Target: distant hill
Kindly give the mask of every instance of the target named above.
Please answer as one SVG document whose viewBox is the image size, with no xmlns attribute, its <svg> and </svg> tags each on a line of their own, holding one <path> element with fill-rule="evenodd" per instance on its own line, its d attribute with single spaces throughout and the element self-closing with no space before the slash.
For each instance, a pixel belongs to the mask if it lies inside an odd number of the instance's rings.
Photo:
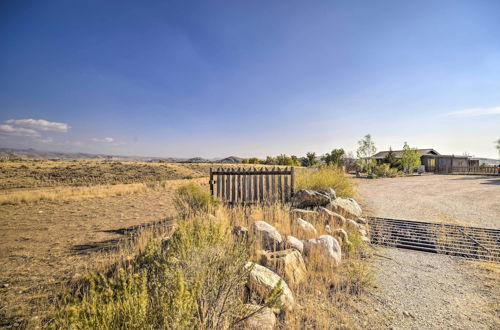
<svg viewBox="0 0 500 330">
<path fill-rule="evenodd" d="M 66 160 L 79 159 L 110 160 L 133 161 L 154 161 L 175 162 L 198 163 L 241 163 L 242 159 L 238 157 L 232 156 L 224 158 L 207 159 L 199 157 L 191 158 L 159 157 L 127 156 L 122 156 L 101 154 L 79 153 L 74 153 L 58 152 L 37 150 L 32 148 L 28 149 L 0 148 L 0 158 L 19 159 L 62 159 Z"/>
</svg>

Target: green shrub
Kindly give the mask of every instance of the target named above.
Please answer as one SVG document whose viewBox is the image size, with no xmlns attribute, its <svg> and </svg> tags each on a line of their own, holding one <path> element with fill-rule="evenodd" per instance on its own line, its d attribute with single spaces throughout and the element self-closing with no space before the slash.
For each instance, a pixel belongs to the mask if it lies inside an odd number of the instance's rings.
<svg viewBox="0 0 500 330">
<path fill-rule="evenodd" d="M 203 190 L 200 186 L 193 183 L 189 183 L 181 186 L 177 189 L 177 193 L 174 199 L 174 203 L 178 212 L 181 217 L 187 217 L 199 215 L 210 211 L 214 204 L 215 203 L 212 197 L 208 191 Z"/>
<path fill-rule="evenodd" d="M 296 185 L 297 189 L 325 190 L 332 187 L 336 192 L 337 196 L 345 198 L 353 197 L 355 191 L 353 185 L 341 169 L 334 167 L 321 167 L 316 170 L 307 170 L 297 171 L 296 180 Z"/>
<path fill-rule="evenodd" d="M 375 177 L 395 177 L 398 175 L 398 171 L 397 168 L 391 168 L 389 163 L 383 163 L 383 164 L 377 165 L 374 170 L 374 173 Z"/>
<path fill-rule="evenodd" d="M 252 269 L 245 266 L 250 258 L 248 248 L 244 241 L 233 241 L 229 232 L 218 222 L 204 218 L 179 222 L 176 232 L 170 237 L 167 248 L 159 240 L 151 240 L 145 249 L 129 266 L 120 268 L 112 274 L 91 276 L 82 287 L 79 294 L 68 297 L 49 325 L 54 328 L 89 329 L 195 329 L 211 329 L 230 328 L 253 312 L 246 308 L 244 298 L 245 284 Z M 279 295 L 270 295 L 266 300 L 268 307 L 277 307 Z"/>
</svg>

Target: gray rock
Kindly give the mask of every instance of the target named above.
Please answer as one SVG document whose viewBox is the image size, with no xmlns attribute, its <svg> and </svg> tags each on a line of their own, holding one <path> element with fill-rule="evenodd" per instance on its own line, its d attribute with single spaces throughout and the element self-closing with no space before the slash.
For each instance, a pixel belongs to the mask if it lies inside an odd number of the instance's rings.
<svg viewBox="0 0 500 330">
<path fill-rule="evenodd" d="M 328 224 L 333 224 L 337 226 L 344 226 L 346 222 L 346 220 L 343 216 L 328 209 L 323 207 L 318 207 L 318 212 L 322 217 L 326 218 Z"/>
<path fill-rule="evenodd" d="M 298 208 L 314 207 L 321 206 L 325 206 L 330 203 L 331 199 L 328 195 L 324 193 L 311 190 L 305 190 L 303 189 L 298 191 L 293 195 L 292 204 Z"/>
<path fill-rule="evenodd" d="M 300 252 L 294 249 L 281 250 L 283 251 L 269 252 L 265 253 L 261 258 L 262 264 L 268 268 L 276 272 L 278 275 L 283 276 L 287 283 L 293 287 L 304 281 L 306 278 L 306 267 L 302 256 Z"/>
<path fill-rule="evenodd" d="M 258 295 L 261 299 L 265 299 L 274 287 L 280 283 L 281 285 L 282 293 L 280 297 L 281 308 L 287 311 L 293 310 L 295 303 L 293 295 L 287 284 L 278 274 L 263 266 L 249 262 L 245 267 L 248 268 L 252 267 L 252 270 L 250 271 L 248 285 L 251 290 Z"/>
<path fill-rule="evenodd" d="M 252 315 L 243 321 L 242 325 L 244 329 L 257 330 L 273 330 L 276 325 L 276 317 L 270 308 L 251 304 L 246 304 L 245 307 L 245 315 L 252 314 Z"/>
<path fill-rule="evenodd" d="M 338 240 L 341 245 L 344 243 L 348 244 L 349 242 L 348 236 L 347 232 L 343 229 L 337 229 L 336 231 L 335 229 L 332 235 L 334 237 Z"/>
<path fill-rule="evenodd" d="M 285 241 L 285 248 L 289 248 L 294 249 L 300 252 L 301 253 L 303 253 L 304 245 L 302 241 L 298 239 L 293 236 L 287 235 Z"/>
<path fill-rule="evenodd" d="M 269 224 L 263 221 L 255 221 L 251 226 L 252 233 L 260 243 L 262 248 L 273 251 L 278 250 L 281 248 L 283 240 L 281 235 L 276 228 Z"/>
<path fill-rule="evenodd" d="M 327 190 L 323 191 L 323 193 L 330 197 L 331 200 L 333 200 L 337 198 L 335 190 L 332 188 L 328 188 Z"/>
<path fill-rule="evenodd" d="M 316 235 L 317 231 L 314 226 L 310 223 L 300 218 L 297 218 L 294 223 L 294 227 L 293 230 L 299 234 L 299 238 L 301 236 L 307 236 Z"/>
<path fill-rule="evenodd" d="M 335 238 L 330 235 L 321 235 L 320 237 L 306 241 L 304 245 L 304 254 L 309 257 L 316 253 L 321 257 L 327 262 L 330 262 L 333 267 L 335 267 L 339 265 L 341 261 L 341 248 L 338 242 Z"/>
<path fill-rule="evenodd" d="M 237 240 L 248 240 L 248 230 L 246 227 L 242 226 L 234 226 L 232 231 L 233 237 Z"/>
<path fill-rule="evenodd" d="M 367 225 L 367 221 L 363 218 L 357 218 L 356 221 L 357 223 L 363 225 Z"/>
<path fill-rule="evenodd" d="M 354 199 L 350 198 L 348 199 L 338 198 L 333 200 L 328 204 L 327 208 L 335 212 L 349 217 L 358 218 L 362 215 L 362 210 L 358 203 Z"/>
</svg>

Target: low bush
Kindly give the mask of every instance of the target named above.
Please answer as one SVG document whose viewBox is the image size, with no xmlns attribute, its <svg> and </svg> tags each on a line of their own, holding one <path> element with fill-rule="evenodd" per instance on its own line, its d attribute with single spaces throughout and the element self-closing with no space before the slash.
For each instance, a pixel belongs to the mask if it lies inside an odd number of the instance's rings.
<svg viewBox="0 0 500 330">
<path fill-rule="evenodd" d="M 86 281 L 76 297 L 68 296 L 64 302 L 63 306 L 52 321 L 51 325 L 56 328 L 93 329 L 189 329 L 193 328 L 208 329 L 230 328 L 256 311 L 248 309 L 244 302 L 244 288 L 251 268 L 245 266 L 250 258 L 248 247 L 244 241 L 233 241 L 229 231 L 222 223 L 204 217 L 182 221 L 166 245 L 157 239 L 152 239 L 136 259 L 127 266 L 119 267 L 117 271 L 107 275 L 99 274 L 90 276 Z M 276 307 L 280 293 L 273 293 L 267 300 L 267 306 Z"/>
<path fill-rule="evenodd" d="M 392 178 L 397 176 L 398 172 L 397 168 L 392 168 L 391 169 L 390 164 L 384 163 L 379 165 L 378 165 L 374 168 L 373 175 L 376 177 L 388 177 Z"/>
<path fill-rule="evenodd" d="M 296 180 L 296 188 L 299 189 L 325 190 L 329 188 L 333 188 L 339 197 L 348 198 L 353 197 L 355 190 L 353 185 L 342 170 L 336 167 L 321 167 L 311 170 L 303 170 L 297 171 Z"/>
<path fill-rule="evenodd" d="M 209 192 L 203 189 L 200 186 L 193 183 L 189 183 L 181 186 L 177 189 L 177 195 L 174 200 L 175 206 L 181 217 L 187 217 L 194 216 L 205 213 L 209 212 L 215 203 L 212 197 Z"/>
</svg>

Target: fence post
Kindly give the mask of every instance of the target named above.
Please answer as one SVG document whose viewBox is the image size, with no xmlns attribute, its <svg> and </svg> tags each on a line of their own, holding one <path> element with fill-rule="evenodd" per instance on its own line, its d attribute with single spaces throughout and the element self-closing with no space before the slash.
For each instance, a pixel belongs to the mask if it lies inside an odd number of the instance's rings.
<svg viewBox="0 0 500 330">
<path fill-rule="evenodd" d="M 210 189 L 211 195 L 213 198 L 214 194 L 214 188 L 213 175 L 213 171 L 211 167 L 210 169 L 210 180 L 209 178 L 210 185 Z"/>
<path fill-rule="evenodd" d="M 294 193 L 295 175 L 295 173 L 293 165 L 291 168 L 291 187 L 290 189 L 291 197 L 293 197 Z"/>
</svg>

